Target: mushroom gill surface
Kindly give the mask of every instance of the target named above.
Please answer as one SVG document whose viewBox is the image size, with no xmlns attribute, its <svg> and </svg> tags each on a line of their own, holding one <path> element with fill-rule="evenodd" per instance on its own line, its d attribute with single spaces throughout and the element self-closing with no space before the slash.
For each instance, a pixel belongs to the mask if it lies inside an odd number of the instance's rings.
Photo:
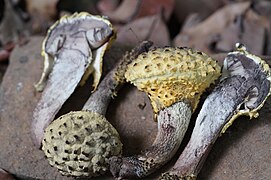
<svg viewBox="0 0 271 180">
<path fill-rule="evenodd" d="M 176 152 L 180 145 L 188 126 L 191 116 L 197 105 L 200 97 L 207 87 L 217 79 L 220 75 L 220 67 L 215 61 L 204 53 L 187 48 L 175 48 L 168 47 L 164 48 L 156 48 L 138 56 L 138 58 L 129 65 L 125 75 L 127 79 L 141 90 L 147 93 L 151 101 L 155 113 L 158 113 L 158 132 L 156 138 L 151 147 L 143 151 L 141 154 L 130 157 L 114 157 L 110 158 L 110 170 L 113 176 L 120 178 L 132 178 L 137 177 L 141 178 L 150 174 L 170 160 Z"/>
<path fill-rule="evenodd" d="M 70 16 L 64 16 L 49 29 L 42 45 L 42 55 L 44 58 L 44 69 L 39 81 L 35 86 L 37 91 L 42 91 L 41 97 L 33 113 L 32 128 L 34 142 L 39 148 L 43 135 L 44 129 L 48 126 L 64 103 L 71 95 L 80 82 L 84 82 L 90 74 L 93 74 L 93 85 L 95 89 L 99 82 L 102 72 L 102 63 L 104 52 L 114 37 L 114 31 L 110 22 L 105 18 L 98 16 L 94 16 L 84 12 L 80 13 L 75 13 Z"/>
<path fill-rule="evenodd" d="M 118 134 L 114 127 L 106 120 L 105 116 L 108 105 L 113 97 L 121 87 L 125 81 L 124 74 L 126 71 L 128 64 L 136 58 L 139 54 L 148 50 L 152 43 L 147 41 L 144 41 L 132 50 L 124 55 L 117 65 L 105 77 L 101 82 L 94 93 L 90 97 L 84 106 L 82 111 L 71 112 L 60 117 L 54 121 L 46 128 L 44 138 L 42 142 L 42 148 L 50 164 L 55 167 L 64 175 L 69 175 L 78 177 L 87 176 L 97 176 L 106 172 L 108 168 L 108 159 L 112 156 L 121 154 L 122 148 L 122 144 Z"/>
<path fill-rule="evenodd" d="M 173 167 L 169 172 L 163 174 L 160 178 L 164 180 L 173 179 L 179 179 L 183 180 L 190 179 L 195 179 L 200 171 L 203 164 L 214 143 L 221 133 L 224 133 L 228 127 L 232 124 L 235 119 L 241 115 L 247 115 L 251 118 L 255 118 L 259 115 L 257 111 L 263 106 L 267 98 L 270 94 L 271 88 L 271 71 L 268 65 L 265 61 L 254 55 L 249 53 L 243 45 L 237 43 L 237 50 L 228 54 L 224 61 L 223 72 L 219 83 L 205 101 L 199 114 L 189 142 Z"/>
</svg>

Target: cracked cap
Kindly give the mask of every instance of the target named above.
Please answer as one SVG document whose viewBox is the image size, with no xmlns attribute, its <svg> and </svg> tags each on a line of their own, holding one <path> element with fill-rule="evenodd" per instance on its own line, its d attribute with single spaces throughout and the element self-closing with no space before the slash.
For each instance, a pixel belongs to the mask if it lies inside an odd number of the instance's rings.
<svg viewBox="0 0 271 180">
<path fill-rule="evenodd" d="M 214 82 L 220 75 L 220 66 L 210 57 L 204 53 L 187 48 L 167 47 L 165 48 L 156 48 L 146 53 L 142 53 L 137 59 L 128 66 L 128 69 L 125 75 L 126 79 L 135 85 L 138 89 L 146 92 L 150 99 L 155 113 L 162 109 L 182 100 L 189 101 L 194 111 L 201 95 L 210 84 Z"/>
</svg>

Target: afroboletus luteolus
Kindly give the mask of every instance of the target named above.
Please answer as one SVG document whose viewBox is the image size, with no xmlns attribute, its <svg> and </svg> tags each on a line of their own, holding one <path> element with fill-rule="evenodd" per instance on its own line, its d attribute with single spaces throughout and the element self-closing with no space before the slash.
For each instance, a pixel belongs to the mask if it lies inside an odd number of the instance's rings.
<svg viewBox="0 0 271 180">
<path fill-rule="evenodd" d="M 80 82 L 84 83 L 90 74 L 93 74 L 93 86 L 95 90 L 102 74 L 102 65 L 104 52 L 116 35 L 111 24 L 105 17 L 91 15 L 84 12 L 81 13 L 76 13 L 70 16 L 64 16 L 49 29 L 47 35 L 42 44 L 42 55 L 44 58 L 44 68 L 40 81 L 35 85 L 36 91 L 42 91 L 41 97 L 34 111 L 32 125 L 33 137 L 35 144 L 39 147 L 43 137 L 44 129 L 48 126 L 64 103 L 71 95 Z"/>
<path fill-rule="evenodd" d="M 141 154 L 129 157 L 114 157 L 110 158 L 110 170 L 114 177 L 123 178 L 132 178 L 137 177 L 141 178 L 148 175 L 158 169 L 173 157 L 179 147 L 188 126 L 192 112 L 194 111 L 199 101 L 201 95 L 209 85 L 215 81 L 220 75 L 220 68 L 216 62 L 204 53 L 187 48 L 175 48 L 167 47 L 165 48 L 156 48 L 140 55 L 137 59 L 130 64 L 125 75 L 128 81 L 132 82 L 138 89 L 146 92 L 149 97 L 158 121 L 158 132 L 156 138 L 151 147 L 143 151 Z"/>
<path fill-rule="evenodd" d="M 145 41 L 131 51 L 126 53 L 122 58 L 117 66 L 106 75 L 99 85 L 97 89 L 90 97 L 84 106 L 82 111 L 71 112 L 60 117 L 54 121 L 46 128 L 43 141 L 42 142 L 42 148 L 50 164 L 58 169 L 63 175 L 67 175 L 79 177 L 86 176 L 97 176 L 106 172 L 108 168 L 108 158 L 114 155 L 119 155 L 122 151 L 122 144 L 118 134 L 114 127 L 106 120 L 105 116 L 108 105 L 113 96 L 114 96 L 125 81 L 124 74 L 127 68 L 127 65 L 143 52 L 147 51 L 152 44 L 151 42 Z"/>
<path fill-rule="evenodd" d="M 236 118 L 242 115 L 247 115 L 251 118 L 255 118 L 258 117 L 258 111 L 264 104 L 267 98 L 270 94 L 271 71 L 267 63 L 258 57 L 249 53 L 243 45 L 238 43 L 237 45 L 237 50 L 229 53 L 228 54 L 224 61 L 222 76 L 219 83 L 205 101 L 198 115 L 194 129 L 189 142 L 172 169 L 168 172 L 163 174 L 160 179 L 195 179 L 200 171 L 203 164 L 212 146 L 221 133 L 225 132 L 227 128 L 231 125 Z"/>
</svg>

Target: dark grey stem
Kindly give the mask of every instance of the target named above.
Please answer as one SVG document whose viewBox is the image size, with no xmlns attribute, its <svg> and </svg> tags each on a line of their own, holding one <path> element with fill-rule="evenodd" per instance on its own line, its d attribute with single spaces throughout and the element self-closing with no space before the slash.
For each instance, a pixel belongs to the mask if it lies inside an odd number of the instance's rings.
<svg viewBox="0 0 271 180">
<path fill-rule="evenodd" d="M 229 55 L 226 59 L 228 67 L 227 67 L 227 78 L 223 77 L 221 81 L 211 94 L 207 97 L 199 114 L 190 140 L 188 144 L 174 166 L 171 171 L 164 173 L 160 179 L 191 179 L 196 178 L 212 146 L 220 134 L 223 128 L 227 123 L 231 123 L 238 115 L 245 114 L 250 115 L 249 112 L 254 112 L 254 115 L 259 108 L 266 99 L 270 90 L 270 81 L 267 79 L 267 75 L 260 66 L 251 59 L 239 54 L 235 55 Z"/>
<path fill-rule="evenodd" d="M 119 62 L 105 77 L 101 82 L 97 89 L 90 97 L 87 101 L 83 108 L 83 110 L 87 110 L 95 112 L 100 114 L 105 115 L 108 105 L 110 101 L 116 94 L 119 89 L 123 84 L 125 81 L 124 75 L 126 71 L 127 67 L 127 65 L 137 58 L 138 55 L 142 53 L 147 51 L 151 47 L 153 43 L 149 41 L 144 41 L 141 43 L 129 52 L 126 53 Z"/>
<path fill-rule="evenodd" d="M 133 178 L 137 177 L 141 178 L 150 174 L 158 169 L 172 158 L 176 152 L 180 145 L 188 126 L 191 116 L 192 112 L 191 108 L 189 104 L 183 102 L 179 102 L 158 112 L 158 132 L 155 140 L 150 148 L 144 151 L 140 154 L 135 156 L 129 157 L 112 157 L 110 160 L 110 170 L 114 177 L 118 177 L 119 179 L 126 178 Z"/>
</svg>

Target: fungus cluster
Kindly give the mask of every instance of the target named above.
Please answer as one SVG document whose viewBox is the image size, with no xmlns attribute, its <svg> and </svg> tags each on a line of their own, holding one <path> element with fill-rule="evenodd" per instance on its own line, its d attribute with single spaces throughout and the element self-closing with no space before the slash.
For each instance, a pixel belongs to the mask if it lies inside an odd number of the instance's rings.
<svg viewBox="0 0 271 180">
<path fill-rule="evenodd" d="M 109 157 L 121 154 L 122 150 L 122 145 L 117 132 L 113 126 L 106 120 L 105 116 L 108 105 L 113 96 L 114 96 L 125 81 L 124 74 L 126 72 L 127 66 L 133 60 L 140 54 L 148 50 L 152 43 L 145 41 L 124 55 L 117 66 L 110 71 L 101 82 L 97 89 L 90 97 L 84 106 L 82 111 L 71 112 L 62 116 L 55 120 L 46 128 L 44 138 L 42 142 L 42 148 L 51 165 L 57 167 L 63 175 L 80 176 L 96 176 L 105 173 L 108 168 L 108 161 Z"/>
<path fill-rule="evenodd" d="M 115 36 L 111 23 L 103 17 L 95 16 L 85 13 L 76 13 L 71 16 L 65 16 L 54 24 L 49 30 L 43 44 L 44 70 L 40 80 L 36 86 L 37 91 L 43 91 L 39 102 L 34 111 L 32 129 L 36 145 L 40 146 L 42 140 L 42 148 L 51 165 L 57 168 L 64 175 L 80 177 L 85 176 L 92 177 L 105 173 L 109 168 L 114 177 L 121 178 L 145 177 L 161 167 L 174 156 L 180 145 L 188 127 L 192 113 L 196 109 L 202 93 L 219 78 L 221 69 L 214 59 L 203 53 L 189 48 L 176 48 L 170 47 L 149 49 L 153 43 L 145 41 L 123 56 L 117 65 L 104 78 L 99 85 L 102 71 L 102 57 L 107 47 Z M 271 70 L 265 61 L 256 56 L 249 53 L 243 45 L 237 43 L 237 50 L 229 53 L 225 59 L 221 76 L 219 82 L 205 101 L 198 115 L 191 139 L 174 166 L 169 172 L 163 173 L 160 179 L 195 179 L 201 168 L 210 149 L 220 134 L 224 132 L 239 115 L 247 115 L 251 118 L 258 116 L 258 111 L 263 105 L 271 91 Z M 158 126 L 156 138 L 151 146 L 140 154 L 128 157 L 121 156 L 122 146 L 119 135 L 115 128 L 106 120 L 105 115 L 110 101 L 127 79 L 140 90 L 146 92 L 150 99 Z M 82 111 L 70 112 L 51 122 L 58 111 L 80 82 L 84 82 L 93 73 L 93 83 L 94 91 L 84 106 Z"/>
<path fill-rule="evenodd" d="M 155 113 L 158 113 L 158 132 L 156 138 L 151 147 L 143 151 L 141 154 L 130 157 L 112 157 L 110 160 L 110 170 L 114 177 L 125 178 L 143 177 L 155 171 L 171 159 L 176 152 L 180 145 L 188 126 L 192 113 L 195 109 L 199 101 L 201 95 L 210 84 L 214 82 L 220 75 L 220 67 L 215 61 L 204 53 L 187 48 L 175 48 L 167 47 L 165 48 L 157 48 L 141 54 L 137 59 L 130 64 L 125 75 L 126 78 L 141 90 L 145 91 L 149 97 Z"/>
</svg>

